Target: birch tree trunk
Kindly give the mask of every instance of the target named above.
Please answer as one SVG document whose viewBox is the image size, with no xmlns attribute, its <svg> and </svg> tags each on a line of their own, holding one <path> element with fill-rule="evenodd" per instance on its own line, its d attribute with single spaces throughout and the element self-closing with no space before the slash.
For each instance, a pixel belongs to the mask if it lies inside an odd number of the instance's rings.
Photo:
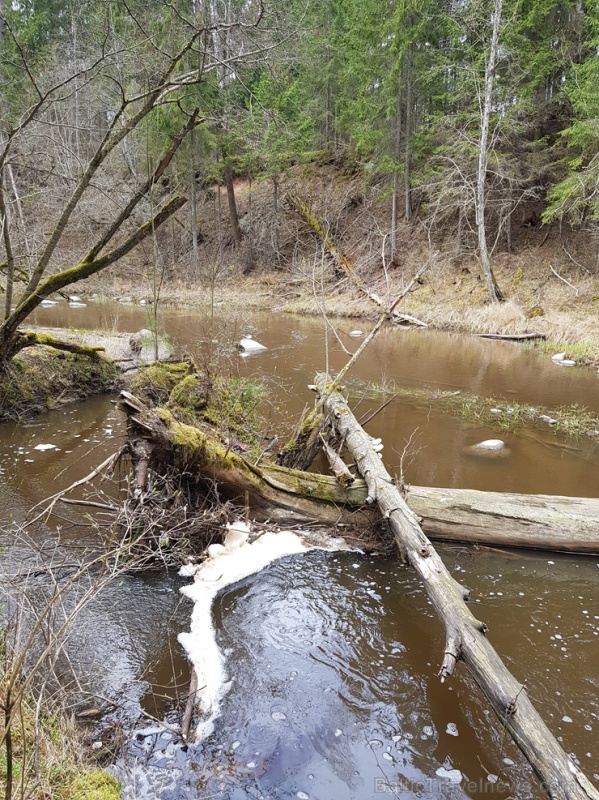
<svg viewBox="0 0 599 800">
<path fill-rule="evenodd" d="M 485 66 L 485 83 L 483 104 L 482 108 L 479 146 L 475 208 L 480 260 L 488 290 L 492 301 L 502 301 L 503 297 L 494 277 L 490 262 L 487 244 L 486 219 L 486 175 L 488 164 L 488 148 L 489 128 L 493 91 L 495 66 L 497 57 L 503 0 L 495 0 L 493 19 L 493 27 L 491 44 L 488 59 Z"/>
</svg>

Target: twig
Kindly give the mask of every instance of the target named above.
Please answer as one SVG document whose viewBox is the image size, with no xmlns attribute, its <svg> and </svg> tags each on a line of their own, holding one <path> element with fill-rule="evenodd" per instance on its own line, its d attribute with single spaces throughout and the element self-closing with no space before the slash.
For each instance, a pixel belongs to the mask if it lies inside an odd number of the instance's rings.
<svg viewBox="0 0 599 800">
<path fill-rule="evenodd" d="M 366 419 L 362 418 L 359 420 L 359 424 L 364 427 L 392 402 L 396 397 L 396 395 L 394 395 L 384 402 L 379 408 L 369 415 Z"/>
<path fill-rule="evenodd" d="M 189 734 L 191 724 L 193 708 L 196 698 L 198 690 L 197 673 L 193 668 L 191 677 L 188 696 L 185 710 L 181 725 L 181 735 L 184 741 L 187 741 Z"/>
<path fill-rule="evenodd" d="M 583 270 L 588 274 L 590 274 L 590 270 L 581 263 L 574 258 L 567 248 L 565 243 L 562 239 L 561 244 L 562 249 L 567 256 L 575 265 Z"/>
<path fill-rule="evenodd" d="M 389 308 L 383 311 L 374 327 L 362 343 L 358 349 L 334 379 L 332 388 L 337 387 L 341 381 L 356 362 L 368 345 L 374 338 L 386 320 L 388 316 L 392 314 L 394 310 L 401 300 L 405 297 L 427 268 L 428 264 L 421 268 L 410 282 L 402 291 L 394 301 Z"/>
<path fill-rule="evenodd" d="M 579 290 L 568 281 L 564 278 L 558 274 L 551 264 L 550 263 L 549 267 L 552 273 L 559 279 L 575 291 L 577 298 L 579 295 Z"/>
<path fill-rule="evenodd" d="M 103 470 L 111 468 L 128 449 L 128 445 L 122 445 L 117 452 L 112 454 L 90 473 L 54 495 L 36 504 L 32 509 L 33 510 L 43 504 L 49 503 L 36 517 L 26 523 L 25 527 L 32 525 L 43 517 L 50 515 L 57 501 L 74 489 L 92 480 L 100 474 Z"/>
<path fill-rule="evenodd" d="M 117 508 L 114 506 L 102 503 L 91 501 L 70 499 L 62 497 L 58 498 L 61 503 L 80 506 L 87 506 L 115 512 L 117 511 Z"/>
</svg>

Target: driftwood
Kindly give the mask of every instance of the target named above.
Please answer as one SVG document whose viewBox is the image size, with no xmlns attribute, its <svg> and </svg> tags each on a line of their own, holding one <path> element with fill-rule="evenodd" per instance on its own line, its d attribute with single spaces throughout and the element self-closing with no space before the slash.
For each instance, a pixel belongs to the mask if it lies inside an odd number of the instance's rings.
<svg viewBox="0 0 599 800">
<path fill-rule="evenodd" d="M 474 490 L 408 486 L 406 500 L 409 507 L 422 518 L 421 525 L 427 535 L 438 540 L 458 541 L 507 547 L 536 549 L 599 555 L 599 499 L 558 496 L 490 492 Z"/>
<path fill-rule="evenodd" d="M 481 333 L 477 334 L 472 334 L 478 338 L 482 338 L 495 340 L 518 341 L 547 340 L 547 335 L 539 333 L 515 334 L 511 335 L 507 334 L 498 334 Z"/>
<path fill-rule="evenodd" d="M 451 676 L 459 660 L 464 662 L 489 701 L 501 723 L 510 733 L 541 780 L 544 790 L 555 800 L 599 800 L 599 793 L 570 757 L 563 750 L 532 704 L 525 689 L 508 670 L 486 637 L 487 627 L 472 614 L 466 603 L 469 592 L 452 577 L 420 527 L 418 517 L 406 504 L 397 486 L 372 448 L 371 440 L 352 414 L 344 398 L 334 387 L 327 375 L 319 375 L 315 381 L 323 407 L 334 421 L 337 431 L 344 441 L 367 485 L 370 503 L 376 502 L 392 533 L 402 557 L 419 573 L 432 604 L 445 627 L 446 639 L 444 655 L 439 675 L 442 681 Z"/>
<path fill-rule="evenodd" d="M 257 520 L 270 520 L 287 524 L 300 522 L 305 523 L 372 525 L 373 517 L 371 509 L 363 509 L 364 490 L 362 484 L 342 490 L 333 478 L 270 464 L 266 467 L 252 464 L 241 455 L 231 450 L 207 430 L 178 422 L 169 411 L 162 409 L 151 410 L 127 392 L 121 392 L 120 407 L 128 416 L 129 449 L 132 454 L 136 493 L 143 493 L 149 467 L 159 471 L 173 469 L 190 480 L 218 486 L 219 497 L 248 505 Z"/>
</svg>

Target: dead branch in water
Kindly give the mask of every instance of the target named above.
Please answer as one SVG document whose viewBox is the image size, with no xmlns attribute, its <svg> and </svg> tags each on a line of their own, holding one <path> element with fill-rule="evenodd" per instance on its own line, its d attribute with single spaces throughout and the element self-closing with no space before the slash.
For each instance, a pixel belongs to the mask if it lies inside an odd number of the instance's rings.
<svg viewBox="0 0 599 800">
<path fill-rule="evenodd" d="M 368 487 L 368 501 L 376 502 L 394 537 L 402 558 L 416 570 L 422 581 L 433 606 L 445 629 L 446 641 L 440 675 L 442 681 L 451 676 L 458 662 L 464 662 L 494 709 L 501 723 L 512 736 L 541 780 L 549 796 L 561 800 L 599 800 L 599 793 L 557 741 L 532 704 L 525 689 L 508 670 L 486 637 L 487 626 L 475 617 L 466 604 L 470 593 L 452 577 L 420 527 L 420 520 L 407 505 L 401 493 L 372 446 L 370 438 L 355 419 L 344 398 L 334 387 L 335 382 L 326 374 L 319 374 L 315 381 L 324 411 L 330 415 L 339 435 L 344 441 Z"/>
</svg>

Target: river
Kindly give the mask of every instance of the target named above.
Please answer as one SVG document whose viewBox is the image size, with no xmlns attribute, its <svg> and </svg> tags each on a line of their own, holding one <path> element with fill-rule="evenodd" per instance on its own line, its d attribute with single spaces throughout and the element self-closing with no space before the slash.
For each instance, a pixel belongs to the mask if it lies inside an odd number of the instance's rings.
<svg viewBox="0 0 599 800">
<path fill-rule="evenodd" d="M 214 610 L 219 644 L 224 653 L 231 682 L 212 736 L 166 770 L 170 755 L 152 756 L 147 768 L 164 775 L 172 797 L 367 798 L 387 794 L 398 797 L 475 797 L 483 793 L 523 799 L 544 797 L 529 767 L 491 713 L 463 667 L 449 683 L 441 685 L 436 675 L 442 656 L 443 634 L 413 573 L 396 559 L 373 555 L 313 552 L 286 558 L 218 595 Z M 472 590 L 477 616 L 489 624 L 491 641 L 532 697 L 549 726 L 590 777 L 599 780 L 599 618 L 598 559 L 447 545 L 438 547 L 449 569 Z M 388 471 L 397 471 L 407 442 L 412 439 L 404 465 L 406 480 L 413 484 L 599 497 L 599 449 L 593 442 L 567 440 L 546 425 L 504 433 L 398 397 L 368 425 L 370 434 L 383 437 Z M 177 591 L 185 581 L 173 574 L 131 574 L 110 585 L 79 618 L 68 643 L 91 694 L 116 699 L 133 713 L 139 700 L 147 712 L 160 717 L 169 699 L 185 696 L 189 672 L 175 635 L 189 628 L 190 603 Z M 575 403 L 599 412 L 598 376 L 591 370 L 561 367 L 521 345 L 460 336 L 389 328 L 381 332 L 345 383 L 358 394 L 373 383 L 461 391 L 550 407 Z M 231 373 L 262 378 L 268 387 L 273 424 L 286 413 L 295 420 L 312 399 L 307 388 L 317 370 L 339 368 L 348 358 L 331 335 L 326 356 L 322 321 L 273 313 L 228 314 L 221 307 L 214 321 L 191 311 L 165 310 L 159 322 L 174 344 L 203 364 L 208 349 L 218 349 Z M 29 507 L 85 474 L 123 441 L 123 422 L 108 398 L 96 398 L 17 425 L 0 426 L 0 504 L 6 521 L 22 521 Z M 63 559 L 94 543 L 95 531 L 67 506 L 34 541 L 2 534 L 4 572 L 21 575 L 58 552 Z M 147 325 L 146 310 L 114 303 L 91 303 L 83 310 L 62 305 L 37 311 L 36 324 L 135 331 Z M 502 437 L 512 452 L 505 460 L 479 460 L 465 454 L 463 449 L 483 439 Z M 242 359 L 232 347 L 247 332 L 269 348 L 258 356 Z M 359 340 L 348 335 L 353 329 L 369 330 L 365 321 L 336 321 L 341 342 L 352 351 Z M 382 401 L 362 399 L 359 412 L 366 414 Z M 54 444 L 54 449 L 35 450 L 39 444 Z"/>
</svg>

